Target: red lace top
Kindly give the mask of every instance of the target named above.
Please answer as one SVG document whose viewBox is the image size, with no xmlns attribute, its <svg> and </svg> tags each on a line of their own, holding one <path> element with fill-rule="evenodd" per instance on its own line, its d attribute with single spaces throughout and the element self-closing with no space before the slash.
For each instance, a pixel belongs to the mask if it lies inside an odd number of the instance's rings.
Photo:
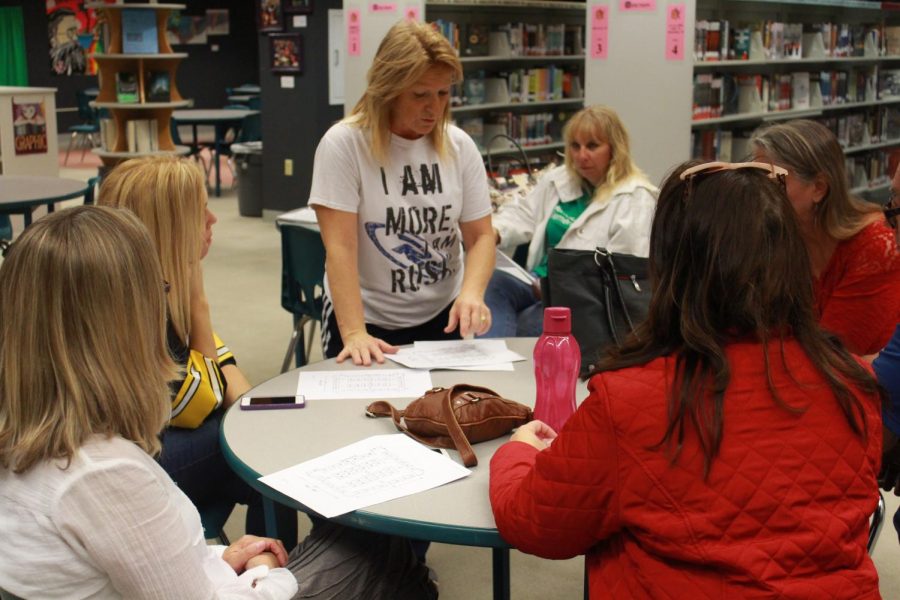
<svg viewBox="0 0 900 600">
<path fill-rule="evenodd" d="M 815 282 L 815 293 L 822 327 L 838 335 L 851 352 L 862 355 L 877 353 L 886 345 L 900 319 L 900 259 L 893 231 L 882 220 L 868 225 L 853 237 L 839 243 L 825 270 Z"/>
</svg>

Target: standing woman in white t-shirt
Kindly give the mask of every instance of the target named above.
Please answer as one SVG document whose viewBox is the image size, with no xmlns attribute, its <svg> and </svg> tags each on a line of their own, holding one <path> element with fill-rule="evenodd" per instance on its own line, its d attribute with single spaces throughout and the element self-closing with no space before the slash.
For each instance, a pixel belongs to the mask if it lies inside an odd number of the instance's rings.
<svg viewBox="0 0 900 600">
<path fill-rule="evenodd" d="M 367 76 L 368 87 L 350 116 L 329 129 L 317 147 L 309 204 L 315 208 L 327 253 L 323 336 L 324 356 L 366 365 L 384 360 L 384 354 L 396 352 L 396 346 L 419 340 L 449 339 L 487 332 L 491 314 L 482 297 L 494 266 L 494 242 L 486 177 L 480 153 L 469 136 L 449 122 L 450 86 L 462 79 L 462 66 L 447 39 L 426 24 L 404 21 L 393 26 L 382 41 Z"/>
</svg>

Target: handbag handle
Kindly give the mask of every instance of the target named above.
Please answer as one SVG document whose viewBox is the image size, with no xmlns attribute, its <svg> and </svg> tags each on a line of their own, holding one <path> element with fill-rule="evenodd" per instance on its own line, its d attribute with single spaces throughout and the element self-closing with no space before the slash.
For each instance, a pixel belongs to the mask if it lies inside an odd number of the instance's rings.
<svg viewBox="0 0 900 600">
<path fill-rule="evenodd" d="M 611 277 L 612 281 L 612 285 L 605 286 L 605 296 L 607 317 L 612 335 L 616 345 L 620 345 L 612 312 L 609 291 L 610 287 L 614 289 L 617 301 L 620 305 L 628 327 L 630 331 L 634 331 L 634 325 L 627 306 L 624 299 L 615 263 L 612 258 L 612 254 L 604 248 L 596 247 L 594 257 L 595 263 L 606 275 Z M 597 257 L 602 257 L 604 263 L 609 270 L 608 274 L 604 269 L 604 266 Z"/>
</svg>

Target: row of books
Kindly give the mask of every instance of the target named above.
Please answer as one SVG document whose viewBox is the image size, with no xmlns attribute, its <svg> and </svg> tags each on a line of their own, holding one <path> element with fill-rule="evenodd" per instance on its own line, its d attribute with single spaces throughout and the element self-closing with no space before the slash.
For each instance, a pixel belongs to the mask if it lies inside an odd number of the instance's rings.
<svg viewBox="0 0 900 600">
<path fill-rule="evenodd" d="M 485 77 L 483 72 L 466 78 L 463 83 L 454 90 L 451 99 L 451 106 L 477 105 L 487 103 L 519 103 L 549 101 L 583 97 L 581 78 L 577 70 L 573 68 L 554 66 L 544 68 L 516 69 L 496 73 L 491 77 Z"/>
<path fill-rule="evenodd" d="M 126 120 L 126 129 L 127 151 L 134 153 L 148 153 L 158 151 L 158 124 L 156 119 Z M 100 134 L 102 148 L 107 151 L 114 151 L 116 147 L 117 131 L 116 122 L 112 119 L 100 119 Z"/>
<path fill-rule="evenodd" d="M 836 116 L 823 117 L 816 119 L 832 131 L 843 148 L 849 150 L 877 143 L 895 142 L 900 149 L 900 107 L 890 106 L 882 106 L 865 111 L 857 111 Z M 740 161 L 747 159 L 752 153 L 748 144 L 753 130 L 741 129 L 730 130 L 714 129 L 706 129 L 692 132 L 692 156 L 706 160 Z"/>
<path fill-rule="evenodd" d="M 875 65 L 843 70 L 828 70 L 822 71 L 767 74 L 732 74 L 696 73 L 694 79 L 692 117 L 694 121 L 731 115 L 781 111 L 793 109 L 806 109 L 837 105 L 853 102 L 868 102 L 900 98 L 900 69 L 882 69 Z"/>
<path fill-rule="evenodd" d="M 451 20 L 437 19 L 431 24 L 449 40 L 460 56 L 546 56 L 579 55 L 584 54 L 583 25 L 528 23 L 509 23 L 498 25 L 489 25 L 485 23 L 459 23 Z"/>
<path fill-rule="evenodd" d="M 892 175 L 888 170 L 891 155 L 899 150 L 877 150 L 862 156 L 847 157 L 846 166 L 851 188 L 863 189 L 886 185 L 890 182 Z"/>
<path fill-rule="evenodd" d="M 484 150 L 494 137 L 499 134 L 504 134 L 510 136 L 523 146 L 546 145 L 560 139 L 562 127 L 567 117 L 563 114 L 546 112 L 542 113 L 524 114 L 508 113 L 494 114 L 487 117 L 473 117 L 458 120 L 458 126 L 468 133 L 476 143 L 480 149 Z M 505 149 L 509 147 L 509 142 L 505 140 L 498 140 L 491 144 L 491 150 Z"/>
<path fill-rule="evenodd" d="M 122 71 L 116 73 L 116 98 L 118 103 L 170 102 L 171 96 L 171 88 L 170 73 L 166 71 L 147 71 L 143 79 L 143 86 L 139 80 L 139 74 L 134 72 Z"/>
<path fill-rule="evenodd" d="M 770 21 L 733 25 L 727 20 L 697 20 L 695 26 L 694 61 L 745 60 L 773 60 L 784 59 L 880 56 L 900 55 L 900 26 L 886 26 L 882 24 L 814 23 L 810 24 Z"/>
</svg>

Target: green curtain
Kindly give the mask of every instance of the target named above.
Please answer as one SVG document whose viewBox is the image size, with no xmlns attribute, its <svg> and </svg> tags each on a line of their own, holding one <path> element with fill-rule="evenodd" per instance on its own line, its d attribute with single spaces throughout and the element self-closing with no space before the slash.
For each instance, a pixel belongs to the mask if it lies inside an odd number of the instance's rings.
<svg viewBox="0 0 900 600">
<path fill-rule="evenodd" d="M 28 86 L 26 52 L 24 34 L 24 21 L 21 7 L 0 7 L 0 85 L 11 86 Z"/>
</svg>

